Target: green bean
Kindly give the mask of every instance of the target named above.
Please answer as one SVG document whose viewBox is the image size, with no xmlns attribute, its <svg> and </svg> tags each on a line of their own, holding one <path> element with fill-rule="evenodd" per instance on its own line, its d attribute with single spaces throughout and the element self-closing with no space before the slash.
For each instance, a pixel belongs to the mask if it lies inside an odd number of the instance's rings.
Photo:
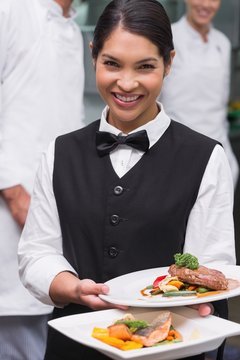
<svg viewBox="0 0 240 360">
<path fill-rule="evenodd" d="M 163 296 L 164 297 L 179 296 L 189 296 L 194 295 L 198 292 L 194 291 L 196 290 L 192 291 L 182 290 L 184 291 L 179 290 L 181 291 L 170 291 L 163 293 L 162 297 Z"/>
</svg>

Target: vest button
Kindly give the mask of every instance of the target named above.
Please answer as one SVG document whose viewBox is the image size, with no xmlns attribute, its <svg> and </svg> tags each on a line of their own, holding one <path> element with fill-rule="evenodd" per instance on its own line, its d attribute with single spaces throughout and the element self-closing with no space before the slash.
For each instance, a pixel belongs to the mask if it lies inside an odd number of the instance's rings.
<svg viewBox="0 0 240 360">
<path fill-rule="evenodd" d="M 121 195 L 123 191 L 123 188 L 120 186 L 116 186 L 114 189 L 114 194 L 117 195 Z"/>
<path fill-rule="evenodd" d="M 109 247 L 108 252 L 108 253 L 111 258 L 114 258 L 118 256 L 119 252 L 119 250 L 115 247 Z"/>
<path fill-rule="evenodd" d="M 110 220 L 111 224 L 114 225 L 118 225 L 120 221 L 120 217 L 117 215 L 111 215 Z"/>
</svg>

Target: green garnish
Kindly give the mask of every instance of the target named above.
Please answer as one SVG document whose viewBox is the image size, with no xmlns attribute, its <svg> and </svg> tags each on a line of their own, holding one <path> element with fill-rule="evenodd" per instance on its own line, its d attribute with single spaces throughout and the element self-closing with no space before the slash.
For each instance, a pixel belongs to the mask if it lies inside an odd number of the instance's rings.
<svg viewBox="0 0 240 360">
<path fill-rule="evenodd" d="M 130 330 L 133 333 L 138 330 L 141 329 L 148 327 L 149 325 L 146 321 L 142 320 L 119 320 L 114 323 L 116 324 L 125 324 Z"/>
<path fill-rule="evenodd" d="M 196 290 L 197 292 L 202 293 L 208 292 L 211 291 L 207 288 L 202 287 L 198 287 Z"/>
<path fill-rule="evenodd" d="M 188 253 L 180 254 L 182 253 L 178 253 L 174 255 L 175 263 L 178 267 L 186 267 L 192 270 L 198 269 L 199 265 L 198 259 L 195 256 Z"/>
</svg>

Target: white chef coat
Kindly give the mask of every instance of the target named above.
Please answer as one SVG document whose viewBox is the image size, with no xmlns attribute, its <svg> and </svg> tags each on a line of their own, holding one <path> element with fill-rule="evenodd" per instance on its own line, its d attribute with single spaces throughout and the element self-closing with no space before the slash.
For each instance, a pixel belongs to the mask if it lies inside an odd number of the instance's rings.
<svg viewBox="0 0 240 360">
<path fill-rule="evenodd" d="M 62 17 L 62 8 L 52 0 L 0 0 L 0 76 L 1 80 L 0 93 L 0 190 L 19 184 L 23 185 L 31 194 L 35 174 L 42 152 L 57 135 L 79 128 L 84 125 L 83 96 L 84 85 L 83 44 L 82 36 L 73 19 L 74 15 L 73 10 L 68 18 Z M 45 314 L 51 311 L 51 307 L 45 306 L 30 295 L 19 280 L 17 258 L 17 248 L 20 235 L 20 229 L 13 219 L 3 199 L 0 196 L 0 260 L 1 264 L 0 277 L 0 315 L 24 315 Z"/>
<path fill-rule="evenodd" d="M 238 168 L 237 161 L 233 153 L 228 137 L 229 127 L 227 119 L 227 107 L 229 95 L 230 77 L 230 66 L 231 46 L 229 41 L 225 35 L 219 31 L 211 27 L 208 34 L 208 41 L 205 43 L 199 33 L 192 27 L 184 16 L 177 22 L 172 25 L 174 45 L 176 53 L 170 74 L 165 78 L 162 90 L 160 96 L 161 101 L 164 103 L 165 109 L 171 118 L 184 124 L 199 132 L 215 139 L 222 143 L 229 161 L 232 172 L 234 184 L 236 184 L 238 176 Z"/>
<path fill-rule="evenodd" d="M 49 296 L 49 287 L 55 276 L 62 271 L 77 273 L 63 256 L 62 239 L 57 208 L 53 192 L 52 181 L 54 157 L 54 142 L 52 142 L 48 150 L 43 156 L 40 168 L 37 174 L 31 205 L 27 220 L 19 245 L 19 253 L 20 275 L 24 285 L 28 288 L 35 297 L 47 304 L 53 304 Z M 202 180 L 198 196 L 189 218 L 186 235 L 184 251 L 192 253 L 198 256 L 200 263 L 223 264 L 235 264 L 236 260 L 235 255 L 234 232 L 232 211 L 233 203 L 233 189 L 230 168 L 223 149 L 220 145 L 216 145 L 211 156 Z M 143 152 L 125 145 L 120 145 L 110 155 L 113 167 L 120 178 L 133 166 L 141 159 Z M 154 120 L 131 132 L 145 129 L 147 131 L 151 148 L 159 139 L 170 125 L 170 120 L 164 111 L 163 107 L 160 103 L 161 111 Z M 106 122 L 107 107 L 102 114 L 100 126 L 100 131 L 107 131 L 117 135 L 122 132 Z"/>
</svg>

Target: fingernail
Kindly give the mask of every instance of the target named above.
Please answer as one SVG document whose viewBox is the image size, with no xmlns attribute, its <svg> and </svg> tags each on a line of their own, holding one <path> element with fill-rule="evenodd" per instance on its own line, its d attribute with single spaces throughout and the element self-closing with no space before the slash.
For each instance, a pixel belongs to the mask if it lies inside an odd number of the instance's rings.
<svg viewBox="0 0 240 360">
<path fill-rule="evenodd" d="M 106 294 L 110 291 L 109 290 L 108 286 L 104 285 L 103 284 L 102 291 L 105 295 Z"/>
</svg>

